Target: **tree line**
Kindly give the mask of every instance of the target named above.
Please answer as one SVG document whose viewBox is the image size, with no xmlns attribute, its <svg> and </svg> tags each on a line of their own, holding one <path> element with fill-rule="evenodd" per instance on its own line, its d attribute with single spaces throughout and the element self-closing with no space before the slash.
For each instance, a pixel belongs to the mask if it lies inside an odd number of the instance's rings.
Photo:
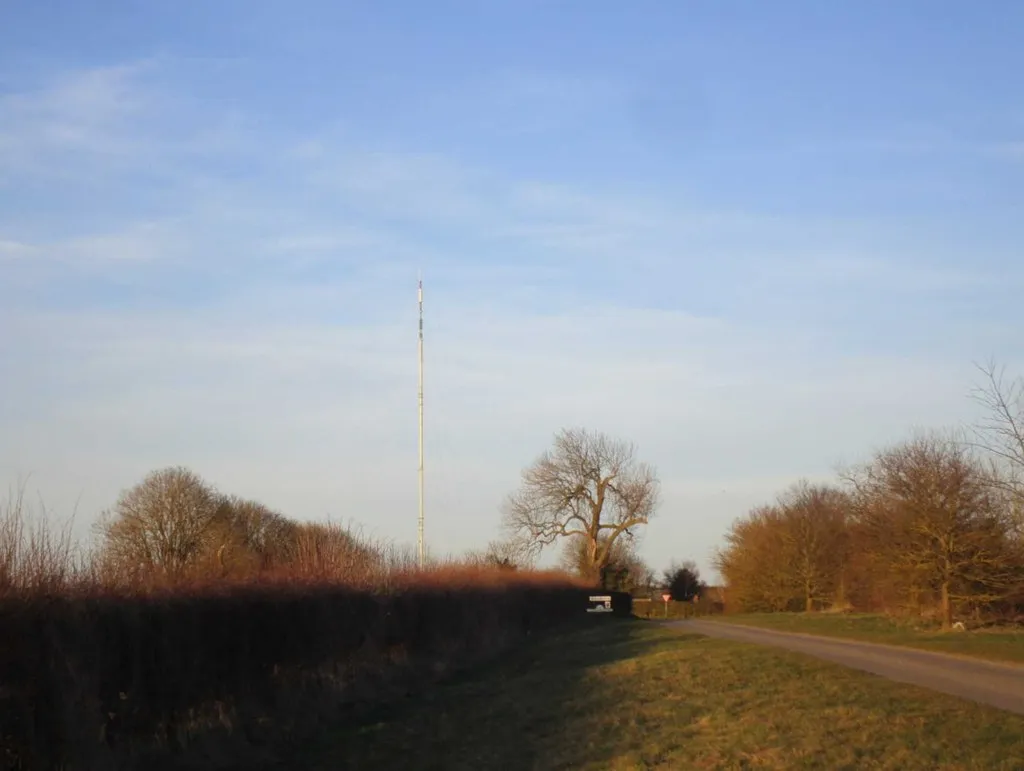
<svg viewBox="0 0 1024 771">
<path fill-rule="evenodd" d="M 106 583 L 131 585 L 149 581 L 176 581 L 195 576 L 230 579 L 277 572 L 350 580 L 370 574 L 376 575 L 397 557 L 356 538 L 348 529 L 335 525 L 294 521 L 254 500 L 221 493 L 192 470 L 178 466 L 155 470 L 122 494 L 96 525 L 97 549 L 92 564 Z M 566 429 L 555 435 L 554 447 L 523 471 L 523 485 L 507 499 L 503 512 L 503 537 L 491 543 L 484 551 L 453 558 L 457 562 L 508 569 L 532 568 L 544 547 L 560 546 L 559 568 L 598 587 L 630 591 L 669 586 L 680 570 L 699 583 L 695 564 L 673 565 L 660 580 L 638 554 L 640 530 L 654 514 L 658 504 L 658 480 L 654 468 L 637 460 L 634 445 L 585 429 Z"/>
<path fill-rule="evenodd" d="M 25 519 L 20 495 L 0 519 L 0 587 L 17 583 L 5 575 L 40 574 L 30 582 L 39 585 L 42 574 L 61 576 L 58 585 L 80 578 L 104 585 L 134 586 L 194 581 L 245 580 L 260 576 L 324 579 L 348 583 L 378 580 L 413 567 L 412 555 L 394 547 L 369 542 L 339 524 L 294 521 L 256 500 L 221 492 L 195 472 L 180 465 L 154 470 L 122 493 L 92 528 L 95 538 L 91 548 L 80 552 L 63 531 L 45 544 L 34 536 L 28 544 L 17 528 Z M 637 551 L 640 529 L 656 511 L 659 485 L 653 468 L 637 461 L 633 445 L 584 429 L 566 429 L 556 435 L 554 448 L 523 472 L 524 485 L 508 499 L 503 516 L 504 536 L 482 551 L 442 558 L 442 564 L 510 569 L 533 568 L 541 551 L 548 546 L 561 546 L 560 570 L 609 589 L 632 590 L 660 585 Z M 661 587 L 672 582 L 667 574 Z"/>
<path fill-rule="evenodd" d="M 314 577 L 354 577 L 371 572 L 381 557 L 379 551 L 360 541 L 349 530 L 336 524 L 294 521 L 256 501 L 220 492 L 191 470 L 180 466 L 154 470 L 136 485 L 122 492 L 112 509 L 105 513 L 95 527 L 99 540 L 95 564 L 105 582 L 135 584 L 156 579 L 174 581 L 197 575 L 229 579 L 282 571 Z"/>
<path fill-rule="evenodd" d="M 958 431 L 923 432 L 874 453 L 868 461 L 842 471 L 835 482 L 822 484 L 801 481 L 733 523 L 714 562 L 727 584 L 729 605 L 747 611 L 819 610 L 828 608 L 936 614 L 946 629 L 956 617 L 1024 613 L 1024 379 L 1009 380 L 1001 369 L 991 365 L 982 369 L 986 381 L 972 395 L 986 413 L 981 424 Z"/>
</svg>

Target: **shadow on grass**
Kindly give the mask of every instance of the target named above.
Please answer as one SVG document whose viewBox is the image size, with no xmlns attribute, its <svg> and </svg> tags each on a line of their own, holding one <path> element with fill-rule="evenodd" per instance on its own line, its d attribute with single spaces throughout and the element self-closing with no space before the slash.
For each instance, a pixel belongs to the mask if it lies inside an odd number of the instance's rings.
<svg viewBox="0 0 1024 771">
<path fill-rule="evenodd" d="M 605 617 L 589 619 L 582 626 L 533 642 L 494 663 L 474 669 L 422 695 L 377 710 L 331 731 L 292 760 L 288 767 L 311 769 L 504 769 L 571 768 L 582 756 L 591 761 L 600 760 L 602 740 L 596 725 L 587 728 L 593 715 L 622 708 L 622 694 L 604 686 L 600 672 L 603 666 L 632 659 L 666 644 L 666 638 L 642 634 L 654 625 L 641 621 Z M 676 645 L 685 636 L 674 636 Z"/>
</svg>

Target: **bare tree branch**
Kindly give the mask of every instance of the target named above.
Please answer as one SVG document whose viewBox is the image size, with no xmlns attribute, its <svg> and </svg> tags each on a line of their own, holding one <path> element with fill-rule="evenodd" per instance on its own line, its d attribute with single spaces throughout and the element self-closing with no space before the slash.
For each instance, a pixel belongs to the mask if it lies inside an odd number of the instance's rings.
<svg viewBox="0 0 1024 771">
<path fill-rule="evenodd" d="M 985 365 L 977 365 L 985 380 L 984 384 L 972 390 L 972 398 L 987 411 L 985 417 L 974 426 L 972 432 L 974 439 L 972 445 L 990 454 L 1002 464 L 1009 477 L 1019 486 L 1024 486 L 1024 377 L 1013 379 L 1007 377 L 1005 367 L 997 365 L 993 360 Z"/>
</svg>

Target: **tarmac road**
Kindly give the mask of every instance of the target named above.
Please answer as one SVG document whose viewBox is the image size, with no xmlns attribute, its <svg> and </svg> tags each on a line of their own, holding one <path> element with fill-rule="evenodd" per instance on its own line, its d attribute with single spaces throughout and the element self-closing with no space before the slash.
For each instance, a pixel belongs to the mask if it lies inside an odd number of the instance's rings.
<svg viewBox="0 0 1024 771">
<path fill-rule="evenodd" d="M 1024 666 L 996 663 L 901 647 L 796 633 L 788 633 L 725 623 L 699 620 L 668 622 L 677 628 L 711 637 L 779 647 L 882 676 L 892 680 L 916 685 L 1024 715 Z"/>
</svg>

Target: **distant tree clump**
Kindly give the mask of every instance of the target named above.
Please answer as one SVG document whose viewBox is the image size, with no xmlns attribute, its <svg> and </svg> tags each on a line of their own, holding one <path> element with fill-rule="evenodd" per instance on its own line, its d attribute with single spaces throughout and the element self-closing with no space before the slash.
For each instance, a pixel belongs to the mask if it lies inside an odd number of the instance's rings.
<svg viewBox="0 0 1024 771">
<path fill-rule="evenodd" d="M 852 505 L 848 495 L 837 488 L 800 481 L 781 494 L 774 503 L 756 508 L 745 517 L 735 522 L 725 536 L 726 546 L 717 555 L 715 563 L 737 601 L 748 610 L 777 611 L 792 609 L 812 610 L 819 607 L 841 604 L 846 593 L 844 573 L 848 552 L 847 521 Z"/>
<path fill-rule="evenodd" d="M 255 501 L 220 494 L 197 474 L 183 467 L 170 467 L 151 472 L 139 483 L 121 493 L 115 505 L 98 523 L 100 570 L 107 580 L 131 583 L 148 580 L 175 580 L 191 574 L 225 578 L 279 571 L 315 577 L 354 580 L 368 577 L 380 568 L 381 555 L 375 548 L 363 543 L 344 527 L 331 523 L 295 522 Z"/>
<path fill-rule="evenodd" d="M 1011 388 L 990 369 L 990 382 L 981 399 L 993 416 L 967 439 L 955 434 L 924 433 L 876 452 L 870 460 L 843 473 L 843 487 L 798 482 L 770 504 L 757 507 L 733 523 L 714 561 L 728 587 L 731 605 L 750 611 L 854 609 L 936 614 L 943 628 L 951 628 L 956 615 L 1024 612 L 1024 437 L 1024 389 L 1024 384 Z"/>
<path fill-rule="evenodd" d="M 664 584 L 673 601 L 682 602 L 691 602 L 700 597 L 706 588 L 705 582 L 701 579 L 699 569 L 693 561 L 686 561 L 681 563 L 673 563 L 663 574 Z"/>
</svg>

